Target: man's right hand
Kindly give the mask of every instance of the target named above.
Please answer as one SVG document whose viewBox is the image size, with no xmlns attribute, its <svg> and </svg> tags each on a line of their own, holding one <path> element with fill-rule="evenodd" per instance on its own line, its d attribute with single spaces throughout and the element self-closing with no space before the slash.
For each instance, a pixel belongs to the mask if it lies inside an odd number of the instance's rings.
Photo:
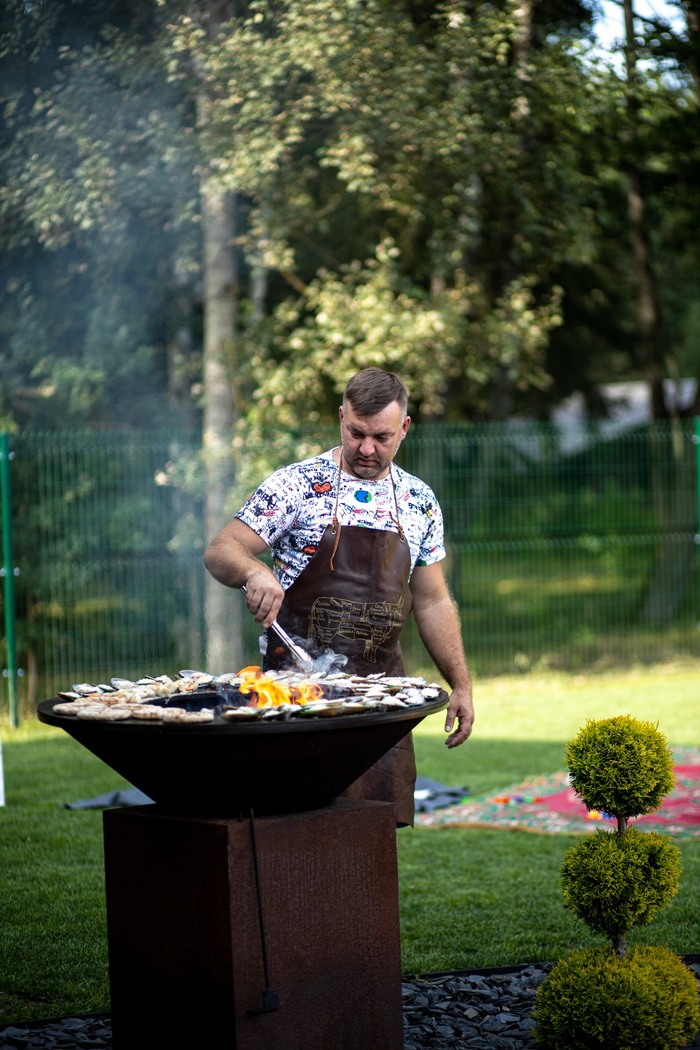
<svg viewBox="0 0 700 1050">
<path fill-rule="evenodd" d="M 237 519 L 233 519 L 213 538 L 204 555 L 204 560 L 207 570 L 222 584 L 235 589 L 245 586 L 247 606 L 257 622 L 268 628 L 277 615 L 285 593 L 270 568 L 259 559 L 267 549 L 267 545 L 250 527 Z"/>
<path fill-rule="evenodd" d="M 284 597 L 284 591 L 272 572 L 264 566 L 260 566 L 249 575 L 246 581 L 246 602 L 249 610 L 257 622 L 268 628 L 276 618 Z"/>
</svg>

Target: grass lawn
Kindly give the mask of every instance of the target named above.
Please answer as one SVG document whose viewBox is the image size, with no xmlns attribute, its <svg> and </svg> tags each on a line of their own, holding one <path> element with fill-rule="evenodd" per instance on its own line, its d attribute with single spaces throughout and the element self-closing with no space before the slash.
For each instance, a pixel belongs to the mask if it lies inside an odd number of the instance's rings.
<svg viewBox="0 0 700 1050">
<path fill-rule="evenodd" d="M 412 973 L 556 960 L 573 948 L 602 942 L 563 906 L 559 874 L 565 851 L 578 839 L 574 836 L 453 828 L 427 828 L 398 833 L 404 971 Z M 436 715 L 422 723 L 414 734 L 419 774 L 453 785 L 467 786 L 473 796 L 514 785 L 531 776 L 545 775 L 564 768 L 565 745 L 588 720 L 625 714 L 657 724 L 671 745 L 700 746 L 700 669 L 668 667 L 593 676 L 530 676 L 486 680 L 475 687 L 476 722 L 472 736 L 463 747 L 450 751 L 444 746 L 443 715 Z M 682 954 L 700 953 L 700 843 L 681 843 L 683 872 L 679 894 L 649 925 L 632 933 L 629 943 L 663 943 Z"/>
<path fill-rule="evenodd" d="M 7 801 L 0 813 L 0 1023 L 109 1010 L 101 811 L 66 809 L 61 804 L 125 786 L 125 782 L 64 732 L 27 720 L 16 731 L 1 722 Z M 399 830 L 398 841 L 403 970 L 409 974 L 559 959 L 574 947 L 600 942 L 563 907 L 558 876 L 565 851 L 576 840 L 570 836 L 450 828 Z M 480 794 L 562 768 L 565 745 L 587 720 L 626 714 L 657 723 L 670 744 L 700 746 L 700 668 L 669 667 L 594 676 L 530 676 L 476 682 L 477 723 L 468 744 L 450 752 L 444 745 L 443 714 L 425 721 L 415 733 L 419 774 Z M 700 841 L 681 844 L 683 868 L 680 893 L 651 925 L 632 934 L 632 942 L 663 943 L 682 954 L 700 952 Z"/>
</svg>

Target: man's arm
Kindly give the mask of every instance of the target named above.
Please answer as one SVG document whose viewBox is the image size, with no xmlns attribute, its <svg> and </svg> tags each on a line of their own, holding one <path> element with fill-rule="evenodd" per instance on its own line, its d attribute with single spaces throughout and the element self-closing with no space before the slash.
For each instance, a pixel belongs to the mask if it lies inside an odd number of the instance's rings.
<svg viewBox="0 0 700 1050">
<path fill-rule="evenodd" d="M 284 596 L 283 589 L 270 569 L 258 559 L 267 548 L 267 544 L 255 531 L 238 519 L 234 519 L 221 529 L 208 546 L 204 556 L 204 562 L 207 569 L 220 583 L 233 588 L 246 587 L 246 602 L 256 621 L 268 628 L 276 617 Z"/>
<path fill-rule="evenodd" d="M 454 747 L 464 742 L 470 735 L 474 719 L 471 677 L 464 652 L 458 613 L 447 587 L 441 564 L 436 563 L 428 566 L 419 566 L 414 569 L 410 585 L 414 603 L 413 612 L 422 641 L 431 657 L 452 690 L 446 717 L 445 732 L 451 733 L 456 719 L 458 727 L 446 740 L 447 747 Z"/>
</svg>

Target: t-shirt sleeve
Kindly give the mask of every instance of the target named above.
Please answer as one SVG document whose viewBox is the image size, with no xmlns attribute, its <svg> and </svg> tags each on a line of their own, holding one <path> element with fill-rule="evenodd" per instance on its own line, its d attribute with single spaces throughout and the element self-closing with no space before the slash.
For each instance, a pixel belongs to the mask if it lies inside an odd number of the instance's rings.
<svg viewBox="0 0 700 1050">
<path fill-rule="evenodd" d="M 441 508 L 434 494 L 426 486 L 425 501 L 425 513 L 427 521 L 427 527 L 422 537 L 419 554 L 416 565 L 425 566 L 435 563 L 445 558 L 446 554 L 444 539 L 444 522 Z"/>
<path fill-rule="evenodd" d="M 260 536 L 268 546 L 272 546 L 283 535 L 291 529 L 298 515 L 301 502 L 301 487 L 293 471 L 286 466 L 275 472 L 261 484 L 245 503 L 236 516 Z"/>
</svg>

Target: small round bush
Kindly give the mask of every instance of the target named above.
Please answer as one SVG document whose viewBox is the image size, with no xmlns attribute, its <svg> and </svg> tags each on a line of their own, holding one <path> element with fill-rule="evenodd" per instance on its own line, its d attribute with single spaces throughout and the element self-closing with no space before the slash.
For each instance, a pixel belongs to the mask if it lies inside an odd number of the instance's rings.
<svg viewBox="0 0 700 1050">
<path fill-rule="evenodd" d="M 599 1046 L 608 1050 L 672 1050 L 690 1043 L 700 1027 L 697 979 L 681 958 L 666 948 L 643 946 L 631 949 L 623 961 L 609 948 L 597 947 L 577 951 L 557 964 L 537 991 L 534 1011 L 537 1043 L 548 1050 L 582 1050 Z"/>
<path fill-rule="evenodd" d="M 568 745 L 566 751 L 566 762 L 572 786 L 589 810 L 597 810 L 620 817 L 626 818 L 654 812 L 674 785 L 672 754 L 664 736 L 653 723 L 639 721 L 627 715 L 588 723 Z"/>
<path fill-rule="evenodd" d="M 623 835 L 601 829 L 569 849 L 565 855 L 562 870 L 564 903 L 594 930 L 614 940 L 626 931 L 646 924 L 677 894 L 681 873 L 680 849 L 667 837 L 657 832 L 644 832 L 630 826 Z"/>
</svg>

